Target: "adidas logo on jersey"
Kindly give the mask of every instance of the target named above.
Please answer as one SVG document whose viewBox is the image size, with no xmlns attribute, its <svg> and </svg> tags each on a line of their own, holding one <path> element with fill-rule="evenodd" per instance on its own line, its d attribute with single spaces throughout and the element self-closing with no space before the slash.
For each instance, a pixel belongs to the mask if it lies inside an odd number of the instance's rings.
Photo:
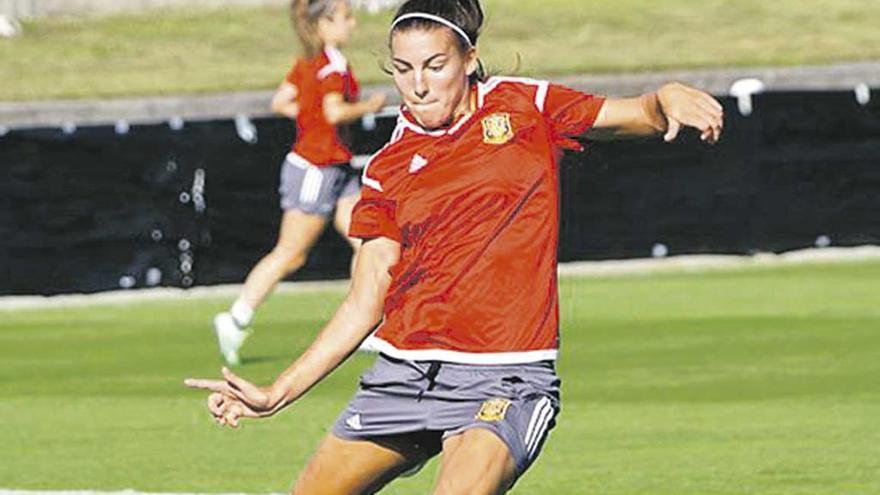
<svg viewBox="0 0 880 495">
<path fill-rule="evenodd" d="M 428 160 L 416 153 L 412 158 L 409 168 L 409 173 L 414 173 L 425 167 L 428 163 Z"/>
</svg>

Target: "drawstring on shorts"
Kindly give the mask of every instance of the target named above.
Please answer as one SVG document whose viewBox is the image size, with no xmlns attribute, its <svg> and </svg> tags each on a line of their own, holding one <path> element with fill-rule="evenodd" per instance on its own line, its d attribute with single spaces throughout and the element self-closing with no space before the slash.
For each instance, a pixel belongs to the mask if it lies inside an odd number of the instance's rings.
<svg viewBox="0 0 880 495">
<path fill-rule="evenodd" d="M 423 388 L 419 393 L 418 400 L 421 400 L 426 390 L 427 391 L 431 391 L 435 388 L 436 384 L 436 378 L 440 370 L 441 366 L 441 362 L 437 361 L 432 361 L 429 366 L 426 372 L 423 372 L 423 375 L 428 381 L 427 387 Z"/>
</svg>

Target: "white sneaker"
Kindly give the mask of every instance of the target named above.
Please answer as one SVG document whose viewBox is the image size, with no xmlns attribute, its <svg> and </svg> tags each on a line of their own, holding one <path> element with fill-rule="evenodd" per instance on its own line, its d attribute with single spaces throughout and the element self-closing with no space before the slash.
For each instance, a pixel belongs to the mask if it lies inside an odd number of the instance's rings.
<svg viewBox="0 0 880 495">
<path fill-rule="evenodd" d="M 237 324 L 231 314 L 227 312 L 217 314 L 213 322 L 214 329 L 218 342 L 220 351 L 225 361 L 229 365 L 237 365 L 241 363 L 238 355 L 238 351 L 250 333 L 241 329 Z"/>
</svg>

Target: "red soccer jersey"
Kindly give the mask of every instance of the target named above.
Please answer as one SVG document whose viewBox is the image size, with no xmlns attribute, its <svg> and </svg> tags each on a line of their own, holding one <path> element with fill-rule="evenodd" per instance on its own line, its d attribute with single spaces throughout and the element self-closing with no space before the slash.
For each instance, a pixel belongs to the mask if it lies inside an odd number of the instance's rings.
<svg viewBox="0 0 880 495">
<path fill-rule="evenodd" d="M 324 117 L 323 100 L 326 95 L 334 92 L 341 93 L 346 101 L 352 102 L 358 100 L 359 86 L 346 60 L 340 51 L 328 46 L 323 52 L 312 58 L 298 60 L 286 77 L 286 81 L 296 86 L 298 90 L 297 101 L 301 107 L 296 120 L 297 137 L 291 150 L 310 163 L 317 166 L 330 166 L 350 161 L 352 155 L 347 145 L 348 137 L 343 130 L 329 123 Z"/>
<path fill-rule="evenodd" d="M 399 359 L 434 360 L 479 364 L 523 363 L 556 358 L 558 345 L 557 246 L 559 208 L 557 161 L 563 148 L 580 148 L 573 138 L 586 132 L 593 124 L 604 100 L 543 81 L 496 77 L 476 86 L 477 111 L 447 130 L 429 132 L 420 128 L 403 109 L 389 143 L 374 156 L 364 172 L 362 198 L 355 208 L 349 234 L 360 238 L 387 237 L 401 242 L 401 260 L 391 269 L 392 281 L 385 300 L 384 320 L 368 343 L 376 349 Z"/>
</svg>

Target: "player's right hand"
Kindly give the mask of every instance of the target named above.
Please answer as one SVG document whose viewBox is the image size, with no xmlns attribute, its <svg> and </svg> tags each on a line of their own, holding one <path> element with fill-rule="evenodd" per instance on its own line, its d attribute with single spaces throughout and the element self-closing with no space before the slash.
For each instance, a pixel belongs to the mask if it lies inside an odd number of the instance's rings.
<svg viewBox="0 0 880 495">
<path fill-rule="evenodd" d="M 240 401 L 231 397 L 221 394 L 223 393 L 214 392 L 209 395 L 207 403 L 209 411 L 217 424 L 234 428 L 238 428 L 240 424 L 239 419 L 243 417 L 259 418 L 263 416 L 259 413 L 249 408 Z"/>
<path fill-rule="evenodd" d="M 224 367 L 221 371 L 224 379 L 203 379 L 187 378 L 184 383 L 188 387 L 205 390 L 212 392 L 208 398 L 208 408 L 212 415 L 219 424 L 237 427 L 239 417 L 250 417 L 257 418 L 270 416 L 277 412 L 280 401 L 272 396 L 269 390 L 258 386 L 236 375 Z"/>
</svg>

